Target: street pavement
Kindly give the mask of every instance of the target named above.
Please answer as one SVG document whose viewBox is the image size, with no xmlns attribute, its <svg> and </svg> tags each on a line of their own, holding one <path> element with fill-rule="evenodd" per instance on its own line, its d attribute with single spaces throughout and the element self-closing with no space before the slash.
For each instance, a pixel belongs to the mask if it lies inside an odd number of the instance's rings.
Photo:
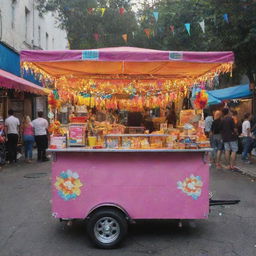
<svg viewBox="0 0 256 256">
<path fill-rule="evenodd" d="M 211 169 L 211 189 L 214 199 L 241 199 L 241 204 L 232 206 L 219 206 L 213 207 L 208 220 L 183 221 L 183 226 L 178 228 L 178 222 L 174 220 L 166 221 L 141 221 L 130 226 L 127 239 L 120 248 L 112 250 L 104 250 L 96 249 L 89 241 L 85 231 L 85 223 L 77 222 L 72 226 L 68 227 L 51 216 L 50 203 L 50 162 L 27 164 L 22 162 L 17 164 L 5 167 L 0 172 L 0 256 L 99 256 L 105 255 L 118 256 L 168 255 L 175 256 L 256 256 L 256 180 L 248 176 L 226 170 L 219 170 Z"/>
</svg>

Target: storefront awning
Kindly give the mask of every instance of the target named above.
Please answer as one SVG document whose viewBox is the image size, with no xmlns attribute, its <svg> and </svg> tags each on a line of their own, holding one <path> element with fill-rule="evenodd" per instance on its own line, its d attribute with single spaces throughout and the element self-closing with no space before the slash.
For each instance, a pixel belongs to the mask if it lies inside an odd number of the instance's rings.
<svg viewBox="0 0 256 256">
<path fill-rule="evenodd" d="M 44 88 L 42 88 L 24 79 L 5 71 L 1 69 L 0 70 L 0 87 L 4 88 L 17 90 L 35 94 L 43 95 L 47 95 L 47 94 L 44 90 Z"/>
</svg>

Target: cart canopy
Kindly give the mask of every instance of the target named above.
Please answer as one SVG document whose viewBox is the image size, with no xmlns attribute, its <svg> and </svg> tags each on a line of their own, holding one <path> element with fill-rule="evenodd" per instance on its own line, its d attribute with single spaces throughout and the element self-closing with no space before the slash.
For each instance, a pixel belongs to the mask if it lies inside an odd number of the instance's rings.
<svg viewBox="0 0 256 256">
<path fill-rule="evenodd" d="M 21 52 L 21 62 L 24 67 L 30 68 L 44 72 L 52 77 L 59 78 L 57 77 L 72 75 L 78 77 L 97 75 L 129 75 L 129 77 L 151 77 L 175 79 L 182 79 L 204 77 L 207 73 L 224 72 L 228 72 L 234 60 L 233 52 L 189 52 L 167 51 L 127 47 L 119 47 L 115 48 L 108 48 L 85 50 L 46 51 L 30 50 Z"/>
</svg>

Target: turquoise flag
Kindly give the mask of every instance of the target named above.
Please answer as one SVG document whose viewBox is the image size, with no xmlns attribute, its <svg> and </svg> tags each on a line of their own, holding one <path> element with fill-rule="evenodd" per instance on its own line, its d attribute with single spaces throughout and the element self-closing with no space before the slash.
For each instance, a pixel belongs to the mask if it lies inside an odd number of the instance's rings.
<svg viewBox="0 0 256 256">
<path fill-rule="evenodd" d="M 157 23 L 159 16 L 159 12 L 155 11 L 156 12 L 153 12 L 154 17 Z"/>
<path fill-rule="evenodd" d="M 185 26 L 186 29 L 189 35 L 190 35 L 190 23 L 186 23 Z"/>
</svg>

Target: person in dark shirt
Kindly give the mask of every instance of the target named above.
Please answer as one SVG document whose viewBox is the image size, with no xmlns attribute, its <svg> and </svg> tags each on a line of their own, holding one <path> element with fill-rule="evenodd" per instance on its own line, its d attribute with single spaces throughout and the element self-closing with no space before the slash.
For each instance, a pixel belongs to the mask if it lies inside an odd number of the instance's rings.
<svg viewBox="0 0 256 256">
<path fill-rule="evenodd" d="M 221 123 L 220 128 L 221 133 L 224 145 L 225 153 L 225 157 L 228 165 L 227 168 L 232 170 L 236 170 L 238 168 L 234 166 L 236 158 L 236 154 L 238 150 L 238 145 L 237 130 L 233 119 L 229 115 L 229 109 L 225 108 L 222 111 L 223 116 L 224 116 Z"/>
<path fill-rule="evenodd" d="M 214 114 L 214 120 L 211 127 L 211 136 L 210 136 L 212 139 L 212 146 L 214 149 L 214 151 L 216 159 L 216 167 L 219 169 L 223 168 L 222 167 L 220 163 L 221 155 L 223 148 L 223 142 L 221 134 L 221 124 L 222 120 L 221 119 L 222 115 L 221 111 L 216 111 Z"/>
</svg>

